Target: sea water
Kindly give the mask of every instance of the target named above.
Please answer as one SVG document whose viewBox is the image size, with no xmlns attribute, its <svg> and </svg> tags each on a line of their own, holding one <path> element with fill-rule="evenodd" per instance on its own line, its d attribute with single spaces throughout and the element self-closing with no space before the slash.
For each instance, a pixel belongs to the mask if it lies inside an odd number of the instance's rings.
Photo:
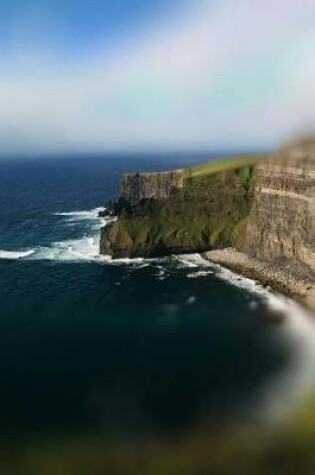
<svg viewBox="0 0 315 475">
<path fill-rule="evenodd" d="M 160 259 L 113 260 L 99 256 L 100 228 L 108 224 L 108 219 L 98 217 L 98 212 L 108 200 L 117 198 L 121 173 L 125 171 L 162 170 L 186 165 L 193 158 L 133 157 L 67 157 L 55 159 L 4 161 L 0 163 L 0 427 L 2 437 L 23 441 L 53 433 L 108 433 L 123 437 L 127 434 L 153 436 L 160 433 L 179 433 L 201 423 L 221 425 L 237 420 L 258 421 L 281 412 L 300 397 L 303 388 L 314 377 L 314 324 L 296 304 L 271 294 L 256 283 L 205 261 L 198 255 L 171 256 Z M 267 316 L 269 311 L 281 312 L 286 316 L 280 325 Z"/>
</svg>

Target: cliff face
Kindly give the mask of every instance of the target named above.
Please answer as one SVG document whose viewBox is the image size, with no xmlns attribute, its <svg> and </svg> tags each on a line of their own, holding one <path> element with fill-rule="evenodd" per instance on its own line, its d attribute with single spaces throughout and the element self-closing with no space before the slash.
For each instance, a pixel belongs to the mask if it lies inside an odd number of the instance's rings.
<svg viewBox="0 0 315 475">
<path fill-rule="evenodd" d="M 310 306 L 315 307 L 315 139 L 297 143 L 259 161 L 252 157 L 206 164 L 186 170 L 158 173 L 127 175 L 123 176 L 120 198 L 113 208 L 119 219 L 102 230 L 101 243 L 101 253 L 118 257 L 158 256 L 167 254 L 212 251 L 207 253 L 208 258 L 239 272 L 269 284 L 283 292 L 305 298 Z"/>
<path fill-rule="evenodd" d="M 263 260 L 273 260 L 281 258 L 285 260 L 294 260 L 298 263 L 305 265 L 305 270 L 309 267 L 310 271 L 315 273 L 315 142 L 310 141 L 300 143 L 282 150 L 257 166 L 254 175 L 255 188 L 253 205 L 246 224 L 246 230 L 243 239 L 239 241 L 237 247 L 251 256 Z"/>
<path fill-rule="evenodd" d="M 315 270 L 315 140 L 298 143 L 283 149 L 274 155 L 259 161 L 251 159 L 251 161 L 237 160 L 205 165 L 189 169 L 172 172 L 126 175 L 122 179 L 121 194 L 116 209 L 119 215 L 117 221 L 103 229 L 101 239 L 101 253 L 119 257 L 155 256 L 173 253 L 198 252 L 230 246 L 252 258 L 271 263 L 282 271 L 314 280 Z"/>
<path fill-rule="evenodd" d="M 132 205 L 141 201 L 141 200 L 154 198 L 158 200 L 170 197 L 173 191 L 183 187 L 185 177 L 187 172 L 183 170 L 178 170 L 174 171 L 157 173 L 147 173 L 127 174 L 123 175 L 121 184 L 120 197 Z"/>
<path fill-rule="evenodd" d="M 116 207 L 119 217 L 117 221 L 108 226 L 102 231 L 101 244 L 101 254 L 111 254 L 114 258 L 123 257 L 156 256 L 174 253 L 201 252 L 213 247 L 223 247 L 229 244 L 235 227 L 249 214 L 252 198 L 251 178 L 252 172 L 252 165 L 242 162 L 235 168 L 223 168 L 221 172 L 209 173 L 208 165 L 203 173 L 201 169 L 163 173 L 128 175 L 123 176 L 120 198 Z"/>
</svg>

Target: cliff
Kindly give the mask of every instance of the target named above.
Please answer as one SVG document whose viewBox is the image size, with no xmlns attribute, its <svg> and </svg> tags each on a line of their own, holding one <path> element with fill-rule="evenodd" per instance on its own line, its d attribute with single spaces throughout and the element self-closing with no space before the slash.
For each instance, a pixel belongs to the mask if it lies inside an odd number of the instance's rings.
<svg viewBox="0 0 315 475">
<path fill-rule="evenodd" d="M 102 230 L 101 253 L 110 254 L 114 257 L 158 256 L 173 253 L 213 251 L 207 254 L 208 258 L 273 286 L 290 295 L 299 295 L 315 301 L 314 283 L 315 279 L 315 139 L 296 143 L 260 160 L 255 157 L 247 157 L 202 165 L 185 170 L 161 173 L 128 175 L 123 177 L 120 197 L 116 206 L 118 220 Z"/>
<path fill-rule="evenodd" d="M 120 197 L 114 208 L 120 218 L 103 230 L 101 240 L 101 254 L 110 254 L 115 258 L 121 257 L 156 256 L 174 253 L 201 252 L 213 247 L 223 247 L 229 244 L 236 225 L 246 217 L 250 210 L 252 199 L 251 177 L 255 158 L 247 157 L 241 159 L 209 164 L 194 168 L 167 173 L 125 175 L 122 180 Z"/>
<path fill-rule="evenodd" d="M 171 197 L 172 192 L 183 187 L 185 177 L 187 172 L 184 170 L 177 170 L 175 171 L 156 173 L 147 173 L 127 174 L 123 175 L 121 185 L 120 198 L 132 204 L 135 204 L 145 199 L 149 199 L 153 198 L 158 200 Z"/>
<path fill-rule="evenodd" d="M 255 188 L 253 205 L 246 224 L 246 230 L 243 241 L 239 242 L 238 248 L 251 256 L 263 260 L 271 260 L 281 257 L 285 259 L 295 259 L 309 268 L 311 272 L 315 272 L 315 141 L 297 143 L 295 146 L 285 148 L 258 165 L 254 174 Z"/>
<path fill-rule="evenodd" d="M 253 175 L 254 190 L 252 207 L 248 217 L 242 224 L 242 231 L 239 236 L 234 238 L 234 248 L 240 252 L 208 253 L 207 257 L 211 260 L 222 264 L 248 276 L 259 280 L 288 295 L 301 299 L 311 307 L 315 309 L 315 140 L 308 140 L 299 142 L 283 149 L 257 165 Z"/>
</svg>

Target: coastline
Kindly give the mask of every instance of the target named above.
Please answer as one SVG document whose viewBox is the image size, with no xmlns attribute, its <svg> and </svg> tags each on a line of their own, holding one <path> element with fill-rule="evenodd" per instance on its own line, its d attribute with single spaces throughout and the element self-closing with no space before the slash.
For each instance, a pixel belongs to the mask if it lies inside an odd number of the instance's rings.
<svg viewBox="0 0 315 475">
<path fill-rule="evenodd" d="M 262 261 L 250 257 L 246 254 L 238 251 L 233 248 L 225 248 L 225 249 L 209 251 L 202 254 L 203 258 L 213 263 L 221 265 L 244 276 L 258 281 L 264 286 L 269 287 L 273 290 L 296 300 L 315 312 L 315 287 L 311 280 L 297 272 L 289 272 L 283 267 L 274 263 L 266 261 Z"/>
</svg>

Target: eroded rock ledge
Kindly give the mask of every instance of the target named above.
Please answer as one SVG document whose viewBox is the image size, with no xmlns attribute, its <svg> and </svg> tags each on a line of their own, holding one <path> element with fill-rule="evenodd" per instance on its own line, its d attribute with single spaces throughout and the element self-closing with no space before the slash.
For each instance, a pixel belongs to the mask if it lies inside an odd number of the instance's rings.
<svg viewBox="0 0 315 475">
<path fill-rule="evenodd" d="M 279 257 L 272 261 L 264 261 L 253 258 L 247 254 L 237 251 L 233 248 L 225 248 L 227 249 L 209 251 L 203 254 L 204 258 L 212 262 L 223 266 L 245 276 L 258 281 L 264 285 L 270 287 L 278 292 L 306 303 L 311 307 L 315 308 L 313 300 L 315 295 L 314 277 L 310 268 L 304 265 L 301 265 L 300 261 L 293 261 L 287 258 Z"/>
</svg>

